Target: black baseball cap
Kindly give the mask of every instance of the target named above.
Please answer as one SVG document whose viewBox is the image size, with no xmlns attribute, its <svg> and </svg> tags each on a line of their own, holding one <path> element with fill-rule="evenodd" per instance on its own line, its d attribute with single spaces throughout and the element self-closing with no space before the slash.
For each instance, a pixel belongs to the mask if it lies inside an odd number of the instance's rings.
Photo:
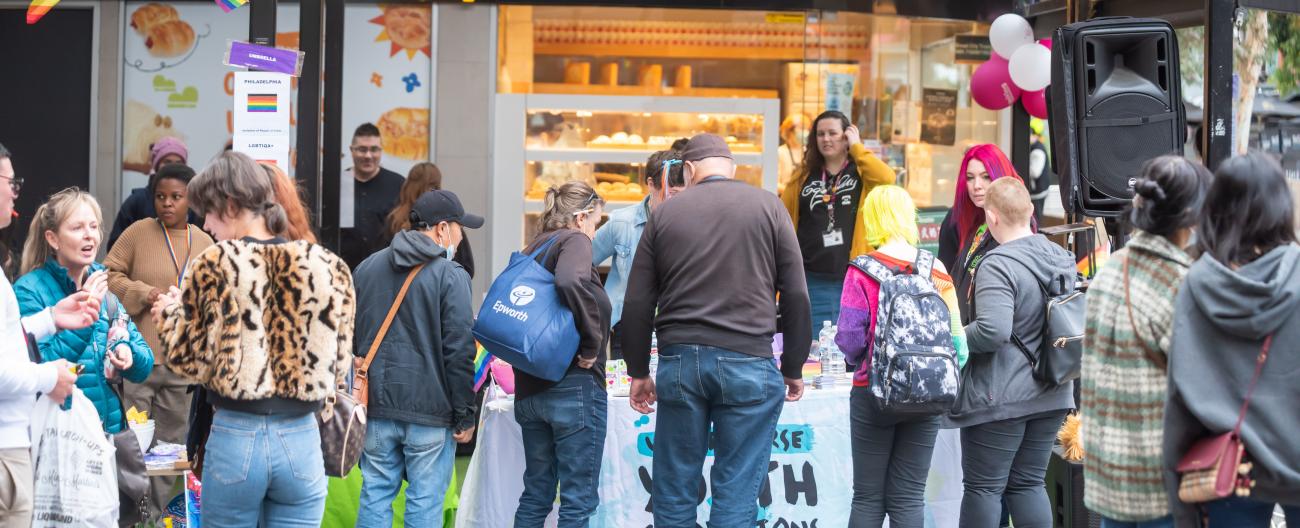
<svg viewBox="0 0 1300 528">
<path fill-rule="evenodd" d="M 459 199 L 454 193 L 444 190 L 431 190 L 421 195 L 413 205 L 410 216 L 412 227 L 420 227 L 420 223 L 430 227 L 444 221 L 457 223 L 467 228 L 477 229 L 484 225 L 484 218 L 480 216 L 466 213 Z"/>
</svg>

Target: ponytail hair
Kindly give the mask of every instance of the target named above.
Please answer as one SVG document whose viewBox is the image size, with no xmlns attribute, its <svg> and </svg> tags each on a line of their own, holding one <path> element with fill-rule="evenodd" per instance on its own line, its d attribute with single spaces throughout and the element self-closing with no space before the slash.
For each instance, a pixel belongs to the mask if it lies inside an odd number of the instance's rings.
<svg viewBox="0 0 1300 528">
<path fill-rule="evenodd" d="M 1124 216 L 1133 227 L 1158 236 L 1169 237 L 1180 229 L 1195 226 L 1200 219 L 1202 205 L 1213 177 L 1203 165 L 1180 156 L 1164 155 L 1147 161 L 1143 166 L 1134 187 L 1136 194 Z"/>
<path fill-rule="evenodd" d="M 541 215 L 539 225 L 540 231 L 544 233 L 573 226 L 575 213 L 591 209 L 598 206 L 603 206 L 605 202 L 590 185 L 582 181 L 569 181 L 557 187 L 552 187 L 547 190 L 544 200 L 544 209 Z"/>
<path fill-rule="evenodd" d="M 287 222 L 287 233 L 277 233 L 291 240 L 302 240 L 315 244 L 317 240 L 311 226 L 307 208 L 303 202 L 300 191 L 295 181 L 274 164 L 263 162 L 258 162 L 271 179 L 276 201 L 285 211 Z"/>
<path fill-rule="evenodd" d="M 268 230 L 282 236 L 288 234 L 289 224 L 286 209 L 277 202 L 274 185 L 271 176 L 246 154 L 227 150 L 216 157 L 212 163 L 189 183 L 189 204 L 201 215 L 216 213 L 223 216 L 237 215 L 240 211 L 248 211 L 263 219 Z"/>
<path fill-rule="evenodd" d="M 60 225 L 69 218 L 79 205 L 85 204 L 91 208 L 97 220 L 101 241 L 103 236 L 102 213 L 99 204 L 92 195 L 76 187 L 70 187 L 54 194 L 38 208 L 33 218 L 24 244 L 21 265 L 21 274 L 25 274 L 42 266 L 54 253 L 45 239 L 45 232 L 50 231 L 58 231 Z"/>
</svg>

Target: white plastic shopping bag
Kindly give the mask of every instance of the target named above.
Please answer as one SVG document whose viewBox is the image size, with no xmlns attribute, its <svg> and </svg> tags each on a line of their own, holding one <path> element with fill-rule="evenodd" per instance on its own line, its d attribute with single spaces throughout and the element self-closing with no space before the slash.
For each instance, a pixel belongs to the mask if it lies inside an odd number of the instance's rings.
<svg viewBox="0 0 1300 528">
<path fill-rule="evenodd" d="M 97 411 L 81 391 L 74 391 L 71 408 L 65 411 L 57 403 L 44 396 L 36 403 L 32 417 L 32 444 L 35 475 L 33 528 L 99 527 L 116 527 L 119 514 L 119 502 L 115 463 L 115 448 L 103 431 Z"/>
</svg>

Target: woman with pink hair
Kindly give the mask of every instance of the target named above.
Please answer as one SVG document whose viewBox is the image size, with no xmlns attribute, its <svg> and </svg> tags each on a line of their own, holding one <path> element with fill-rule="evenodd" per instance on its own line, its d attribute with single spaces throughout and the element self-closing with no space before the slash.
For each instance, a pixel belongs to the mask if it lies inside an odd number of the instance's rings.
<svg viewBox="0 0 1300 528">
<path fill-rule="evenodd" d="M 1001 149 L 993 144 L 979 144 L 968 149 L 964 155 L 959 173 L 961 184 L 957 185 L 954 204 L 941 224 L 938 259 L 949 269 L 957 290 L 958 302 L 963 324 L 967 324 L 975 318 L 971 312 L 971 300 L 973 296 L 974 271 L 985 254 L 999 244 L 986 232 L 984 202 L 986 190 L 993 181 L 1003 177 L 1010 177 L 1023 181 Z"/>
</svg>

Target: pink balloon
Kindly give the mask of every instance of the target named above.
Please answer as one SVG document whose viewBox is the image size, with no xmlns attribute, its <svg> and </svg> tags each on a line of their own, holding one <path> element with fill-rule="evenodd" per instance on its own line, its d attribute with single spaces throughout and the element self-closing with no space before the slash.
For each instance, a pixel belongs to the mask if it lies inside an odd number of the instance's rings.
<svg viewBox="0 0 1300 528">
<path fill-rule="evenodd" d="M 1052 44 L 1053 42 L 1051 38 L 1039 39 L 1038 43 L 1043 46 L 1050 50 L 1052 49 Z"/>
<path fill-rule="evenodd" d="M 1025 92 L 1021 94 L 1020 102 L 1028 113 L 1032 116 L 1041 119 L 1048 119 L 1048 113 L 1045 96 L 1045 90 L 1037 90 L 1039 91 Z"/>
<path fill-rule="evenodd" d="M 1008 61 L 994 54 L 989 60 L 977 67 L 971 77 L 971 90 L 972 96 L 976 103 L 990 110 L 998 110 L 1009 107 L 1021 94 L 1021 90 L 1012 82 L 1008 68 Z"/>
</svg>

